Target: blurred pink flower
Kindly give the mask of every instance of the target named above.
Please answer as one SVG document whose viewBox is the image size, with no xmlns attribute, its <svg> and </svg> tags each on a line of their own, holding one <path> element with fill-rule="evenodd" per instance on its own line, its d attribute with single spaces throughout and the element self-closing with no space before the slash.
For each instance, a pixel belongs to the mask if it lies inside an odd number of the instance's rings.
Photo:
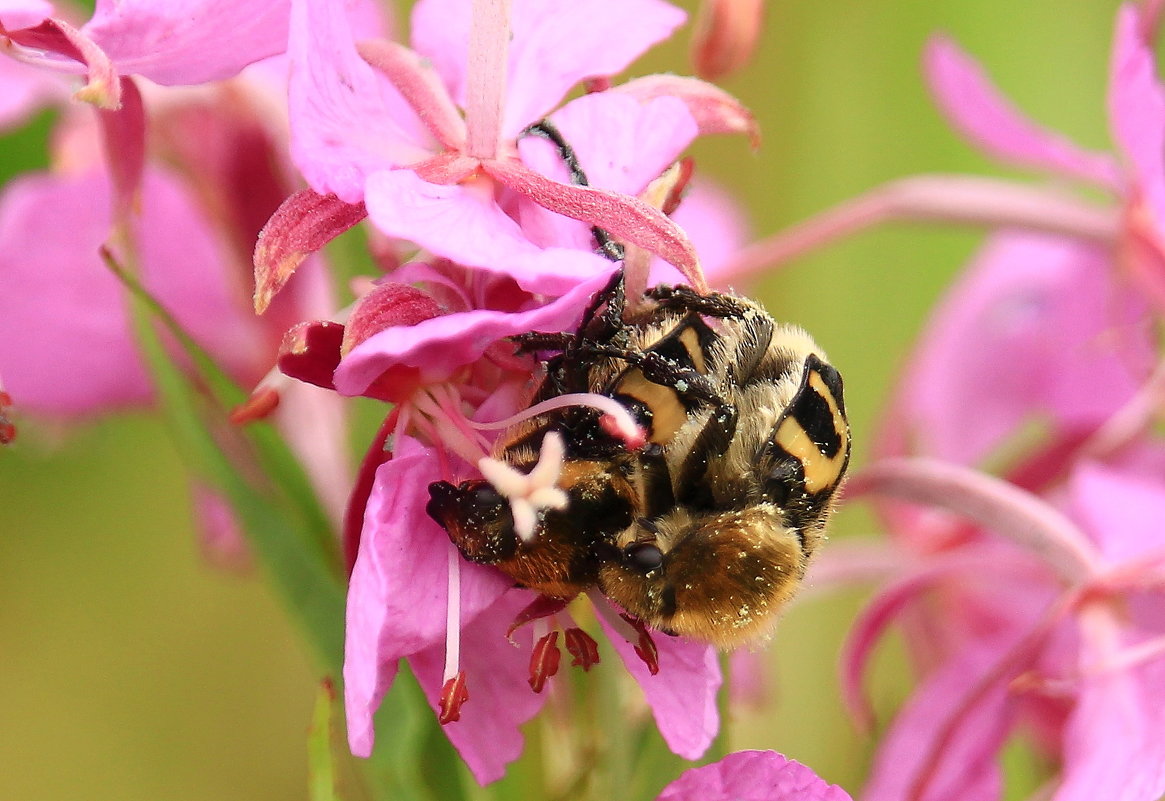
<svg viewBox="0 0 1165 801">
<path fill-rule="evenodd" d="M 1035 723 L 1039 743 L 1059 765 L 1060 775 L 1052 799 L 1114 798 L 1155 801 L 1165 790 L 1165 614 L 1165 536 L 1157 522 L 1165 511 L 1165 482 L 1123 467 L 1084 462 L 1076 464 L 1060 497 L 1067 517 L 1044 501 L 994 479 L 936 462 L 891 460 L 873 466 L 854 481 L 857 493 L 876 492 L 947 508 L 980 524 L 985 534 L 975 542 L 906 567 L 901 577 L 883 590 L 855 625 L 845 660 L 847 697 L 860 718 L 869 720 L 857 684 L 874 641 L 890 622 L 906 611 L 928 621 L 946 642 L 882 743 L 864 799 L 998 799 L 1001 789 L 997 760 L 1001 748 L 1021 722 Z M 1000 535 L 1017 545 L 999 543 Z"/>
<path fill-rule="evenodd" d="M 0 34 L 9 44 L 6 54 L 29 64 L 66 74 L 88 72 L 88 83 L 77 96 L 104 108 L 117 109 L 121 104 L 121 79 L 137 74 L 161 85 L 195 85 L 231 77 L 248 65 L 287 49 L 289 0 L 98 0 L 93 16 L 80 30 L 55 15 L 51 4 L 37 0 L 6 2 L 0 9 Z M 26 94 L 27 109 L 39 98 Z"/>
<path fill-rule="evenodd" d="M 1120 205 L 1120 230 L 1116 241 L 1122 267 L 1158 310 L 1165 309 L 1165 93 L 1157 77 L 1156 63 L 1139 7 L 1126 3 L 1118 10 L 1108 86 L 1108 115 L 1110 131 L 1118 156 L 1084 150 L 1065 138 L 1027 119 L 991 85 L 980 67 L 948 38 L 936 37 L 929 43 L 925 57 L 926 74 L 938 104 L 953 126 L 986 152 L 1006 162 L 1083 181 L 1112 193 Z"/>
<path fill-rule="evenodd" d="M 808 768 L 775 752 L 769 751 L 741 751 L 731 753 L 715 763 L 688 770 L 663 790 L 655 801 L 850 801 L 850 796 L 838 786 L 827 784 Z"/>
</svg>

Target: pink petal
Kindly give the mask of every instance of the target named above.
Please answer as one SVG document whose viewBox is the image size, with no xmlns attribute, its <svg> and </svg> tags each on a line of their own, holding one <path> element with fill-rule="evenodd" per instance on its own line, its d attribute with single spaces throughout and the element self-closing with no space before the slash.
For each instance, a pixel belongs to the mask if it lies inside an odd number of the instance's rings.
<svg viewBox="0 0 1165 801">
<path fill-rule="evenodd" d="M 720 723 L 716 699 L 722 680 L 716 652 L 711 646 L 653 631 L 653 638 L 658 650 L 659 673 L 653 676 L 632 646 L 601 615 L 597 615 L 606 635 L 630 674 L 640 684 L 662 737 L 672 751 L 685 759 L 698 760 L 705 752 L 718 732 Z"/>
<path fill-rule="evenodd" d="M 1165 485 L 1158 475 L 1145 475 L 1092 462 L 1083 462 L 1073 471 L 1068 488 L 1071 507 L 1100 547 L 1105 557 L 1112 563 L 1128 561 L 1165 548 L 1165 534 L 1159 524 L 1165 517 Z"/>
<path fill-rule="evenodd" d="M 688 770 L 665 788 L 655 801 L 850 801 L 850 796 L 838 786 L 827 784 L 807 767 L 773 751 L 741 751 L 729 754 L 716 763 Z"/>
<path fill-rule="evenodd" d="M 231 77 L 247 65 L 287 49 L 289 0 L 98 0 L 94 16 L 83 29 L 110 57 L 123 75 L 139 74 L 164 85 L 198 84 Z"/>
<path fill-rule="evenodd" d="M 1108 253 L 1064 239 L 1035 235 L 1003 234 L 993 237 L 935 311 L 904 379 L 892 414 L 906 425 L 919 452 L 969 464 L 977 463 L 1013 436 L 1024 422 L 1038 415 L 1050 417 L 1057 427 L 1068 429 L 1098 425 L 1130 398 L 1152 367 L 1152 347 L 1142 330 L 1143 300 L 1113 282 Z M 975 408 L 975 425 L 966 425 L 966 408 Z"/>
<path fill-rule="evenodd" d="M 1139 13 L 1135 5 L 1123 4 L 1118 13 L 1109 84 L 1109 111 L 1111 131 L 1124 156 L 1131 164 L 1133 172 L 1132 179 L 1137 191 L 1141 193 L 1153 211 L 1158 227 L 1165 231 L 1165 94 L 1157 78 L 1155 58 L 1149 43 L 1144 37 Z"/>
<path fill-rule="evenodd" d="M 363 201 L 365 177 L 377 170 L 411 164 L 427 158 L 437 147 L 430 134 L 398 90 L 359 56 L 343 4 L 328 0 L 293 0 L 289 49 L 292 68 L 289 89 L 293 159 L 311 187 L 322 195 L 333 193 L 348 204 Z"/>
<path fill-rule="evenodd" d="M 508 81 L 502 138 L 513 140 L 521 129 L 545 116 L 573 86 L 588 78 L 617 75 L 648 48 L 668 37 L 685 19 L 682 11 L 658 0 L 629 0 L 614 4 L 600 0 L 581 0 L 567 4 L 557 0 L 515 0 L 512 17 L 513 33 L 509 48 Z M 432 60 L 456 101 L 466 107 L 466 62 L 471 0 L 420 0 L 413 10 L 413 44 L 416 50 Z"/>
<path fill-rule="evenodd" d="M 350 745 L 354 754 L 367 757 L 373 745 L 372 716 L 392 682 L 398 660 L 445 641 L 447 619 L 449 550 L 453 547 L 446 533 L 427 516 L 428 485 L 442 477 L 436 453 L 405 436 L 395 447 L 393 458 L 379 467 L 366 511 L 359 551 L 349 584 L 344 676 Z M 510 583 L 499 572 L 466 563 L 461 566 L 461 612 L 463 625 L 467 625 L 506 590 Z"/>
<path fill-rule="evenodd" d="M 932 94 L 950 124 L 986 152 L 1004 161 L 1026 167 L 1060 173 L 1116 189 L 1121 185 L 1118 168 L 1109 155 L 1081 149 L 1062 135 L 1050 131 L 1028 119 L 999 92 L 976 62 L 947 37 L 935 36 L 928 42 L 924 56 L 924 68 Z"/>
<path fill-rule="evenodd" d="M 759 146 L 760 140 L 759 126 L 751 112 L 734 97 L 715 85 L 694 78 L 665 74 L 656 74 L 634 79 L 611 89 L 613 93 L 628 94 L 644 101 L 659 97 L 673 97 L 684 102 L 696 122 L 701 135 L 716 134 L 747 134 L 754 148 Z"/>
<path fill-rule="evenodd" d="M 130 330 L 123 288 L 99 258 L 97 249 L 107 240 L 111 223 L 109 179 L 94 173 L 84 177 L 27 176 L 10 184 L 0 202 L 0 282 L 7 288 L 0 296 L 0 366 L 9 392 L 26 409 L 48 415 L 77 416 L 145 402 L 151 392 Z M 255 363 L 253 324 L 233 302 L 222 253 L 189 196 L 169 177 L 151 172 L 143 188 L 143 216 L 137 228 L 144 284 L 198 340 L 239 371 Z"/>
<path fill-rule="evenodd" d="M 927 764 L 944 730 L 959 713 L 969 688 L 974 688 L 992 663 L 995 654 L 985 649 L 967 651 L 924 680 L 916 689 L 880 744 L 868 782 L 861 796 L 864 801 L 899 801 L 908 797 L 920 801 L 944 801 L 954 798 L 964 801 L 998 801 L 1002 788 L 1002 778 L 996 759 L 1011 726 L 1012 711 L 1005 683 L 999 682 L 979 698 L 958 723 L 954 734 L 944 743 L 935 765 Z M 919 794 L 917 784 L 925 780 L 925 789 Z"/>
<path fill-rule="evenodd" d="M 1064 729 L 1062 778 L 1055 795 L 1056 801 L 1084 801 L 1103 797 L 1108 801 L 1144 801 L 1161 797 L 1165 790 L 1165 659 L 1159 658 L 1131 669 L 1106 668 L 1105 663 L 1117 648 L 1134 644 L 1135 640 L 1121 635 L 1120 623 L 1107 608 L 1089 610 L 1085 619 L 1082 660 L 1084 668 L 1094 672 L 1082 678 L 1075 706 Z"/>
<path fill-rule="evenodd" d="M 531 600 L 531 593 L 515 590 L 509 592 L 481 614 L 463 630 L 460 663 L 468 682 L 469 701 L 462 707 L 460 720 L 443 726 L 442 730 L 454 745 L 479 783 L 484 785 L 503 777 L 506 765 L 521 756 L 525 741 L 519 727 L 534 716 L 545 702 L 546 695 L 533 693 L 529 685 L 530 638 L 527 631 L 520 631 L 513 636 L 522 646 L 517 648 L 506 638 L 506 631 L 517 615 Z M 443 681 L 444 649 L 438 646 L 422 651 L 410 659 L 410 663 L 434 710 L 438 710 L 438 701 Z"/>
<path fill-rule="evenodd" d="M 359 43 L 357 50 L 367 62 L 385 75 L 404 96 L 432 134 L 444 147 L 455 150 L 463 150 L 466 142 L 466 125 L 458 110 L 448 95 L 432 65 L 413 51 L 394 42 L 378 40 Z"/>
<path fill-rule="evenodd" d="M 510 189 L 557 213 L 601 227 L 617 239 L 636 245 L 663 258 L 677 268 L 694 288 L 704 292 L 706 286 L 695 251 L 685 232 L 660 210 L 637 198 L 591 187 L 570 185 L 550 180 L 518 163 L 494 161 L 482 163 L 485 170 Z"/>
<path fill-rule="evenodd" d="M 52 4 L 46 0 L 0 0 L 0 24 L 9 31 L 25 28 L 33 27 L 52 15 L 54 11 Z"/>
<path fill-rule="evenodd" d="M 591 186 L 637 196 L 675 161 L 696 136 L 696 126 L 684 105 L 673 98 L 664 97 L 645 103 L 609 91 L 581 96 L 552 115 L 552 121 L 575 152 Z M 583 249 L 593 248 L 590 224 L 562 216 L 531 201 L 523 201 L 520 213 L 522 227 L 531 240 L 544 246 L 570 246 Z M 519 141 L 519 153 L 524 163 L 535 171 L 562 183 L 569 183 L 570 176 L 557 148 L 546 139 L 530 136 Z"/>
<path fill-rule="evenodd" d="M 475 187 L 438 185 L 425 182 L 408 170 L 379 171 L 368 179 L 366 203 L 371 221 L 386 235 L 415 242 L 423 248 L 460 264 L 510 276 L 526 291 L 557 296 L 610 271 L 612 263 L 592 253 L 559 248 L 541 249 L 530 242 L 515 222 L 500 209 L 490 196 L 484 197 Z"/>
<path fill-rule="evenodd" d="M 534 331 L 551 332 L 571 331 L 575 329 L 589 300 L 606 285 L 610 277 L 612 267 L 550 303 L 520 312 L 508 312 L 480 309 L 434 317 L 411 326 L 387 328 L 364 341 L 344 359 L 335 375 L 337 389 L 343 394 L 356 395 L 363 393 L 385 370 L 400 365 L 424 369 L 427 382 L 439 380 L 466 364 L 474 362 L 493 344 L 510 336 Z"/>
</svg>

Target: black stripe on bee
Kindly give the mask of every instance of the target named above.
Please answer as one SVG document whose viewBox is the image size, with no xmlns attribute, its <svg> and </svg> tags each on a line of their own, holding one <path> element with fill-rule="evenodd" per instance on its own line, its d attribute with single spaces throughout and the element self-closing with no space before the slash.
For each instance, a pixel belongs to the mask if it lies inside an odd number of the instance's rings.
<svg viewBox="0 0 1165 801">
<path fill-rule="evenodd" d="M 814 494 L 829 491 L 836 487 L 847 466 L 849 455 L 849 430 L 844 414 L 839 373 L 811 353 L 806 359 L 801 386 L 775 428 L 772 445 L 779 451 L 795 459 L 800 464 L 806 494 Z"/>
</svg>

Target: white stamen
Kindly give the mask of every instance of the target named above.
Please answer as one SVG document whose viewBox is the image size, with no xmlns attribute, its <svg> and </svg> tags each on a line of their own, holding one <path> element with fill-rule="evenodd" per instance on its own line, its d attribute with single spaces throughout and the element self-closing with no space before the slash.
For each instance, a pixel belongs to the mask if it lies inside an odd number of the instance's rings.
<svg viewBox="0 0 1165 801">
<path fill-rule="evenodd" d="M 446 642 L 445 661 L 443 678 L 446 683 L 457 676 L 460 670 L 459 661 L 460 639 L 460 555 L 451 542 L 448 551 L 448 585 Z"/>
<path fill-rule="evenodd" d="M 502 461 L 486 456 L 476 463 L 483 476 L 510 504 L 516 533 L 525 542 L 533 541 L 536 532 L 538 511 L 542 509 L 564 509 L 568 503 L 568 495 L 556 485 L 562 471 L 565 445 L 559 432 L 546 432 L 543 438 L 538 462 L 528 474 L 524 474 Z"/>
</svg>

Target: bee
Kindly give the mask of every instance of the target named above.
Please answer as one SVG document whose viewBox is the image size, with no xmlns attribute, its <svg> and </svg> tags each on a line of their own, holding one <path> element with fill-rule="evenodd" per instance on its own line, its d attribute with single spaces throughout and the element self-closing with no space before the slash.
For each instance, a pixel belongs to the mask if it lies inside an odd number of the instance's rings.
<svg viewBox="0 0 1165 801">
<path fill-rule="evenodd" d="M 540 511 L 534 539 L 525 542 L 516 535 L 508 503 L 485 481 L 431 484 L 428 510 L 468 561 L 499 567 L 519 585 L 564 601 L 595 587 L 633 617 L 662 632 L 694 638 L 727 649 L 765 638 L 782 607 L 792 596 L 819 544 L 850 457 L 850 438 L 840 376 L 808 334 L 795 326 L 777 323 L 754 301 L 726 294 L 700 294 L 686 287 L 654 287 L 641 308 L 627 311 L 621 274 L 594 300 L 574 335 L 533 334 L 520 338 L 522 348 L 545 354 L 546 376 L 534 401 L 576 391 L 603 394 L 624 404 L 647 433 L 647 443 L 635 451 L 603 428 L 598 411 L 576 405 L 537 416 L 508 429 L 496 442 L 493 456 L 525 472 L 537 462 L 542 437 L 559 431 L 567 447 L 559 485 L 569 497 L 565 509 Z"/>
</svg>

